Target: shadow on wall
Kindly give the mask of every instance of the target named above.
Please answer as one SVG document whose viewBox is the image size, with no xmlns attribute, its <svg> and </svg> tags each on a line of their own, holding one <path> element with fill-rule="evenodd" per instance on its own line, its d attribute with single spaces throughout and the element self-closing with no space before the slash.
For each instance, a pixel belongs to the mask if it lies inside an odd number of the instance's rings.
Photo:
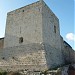
<svg viewBox="0 0 75 75">
<path fill-rule="evenodd" d="M 68 75 L 75 75 L 75 69 L 71 64 L 68 69 Z"/>
</svg>

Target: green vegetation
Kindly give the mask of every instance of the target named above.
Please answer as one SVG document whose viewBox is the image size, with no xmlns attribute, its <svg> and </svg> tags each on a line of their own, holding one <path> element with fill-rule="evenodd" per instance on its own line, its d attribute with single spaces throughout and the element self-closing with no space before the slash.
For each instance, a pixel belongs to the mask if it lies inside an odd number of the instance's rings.
<svg viewBox="0 0 75 75">
<path fill-rule="evenodd" d="M 8 72 L 0 70 L 0 75 L 22 75 L 18 72 Z"/>
<path fill-rule="evenodd" d="M 18 72 L 10 72 L 6 75 L 23 75 Z"/>
<path fill-rule="evenodd" d="M 7 72 L 5 71 L 1 71 L 0 69 L 0 75 L 7 75 Z"/>
</svg>

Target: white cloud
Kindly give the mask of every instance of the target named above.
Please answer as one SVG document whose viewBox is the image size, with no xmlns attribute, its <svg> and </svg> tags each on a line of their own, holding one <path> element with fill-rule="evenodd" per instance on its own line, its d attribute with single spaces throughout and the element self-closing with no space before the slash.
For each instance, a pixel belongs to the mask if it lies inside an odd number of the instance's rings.
<svg viewBox="0 0 75 75">
<path fill-rule="evenodd" d="M 69 33 L 66 35 L 66 39 L 70 41 L 75 41 L 75 34 L 71 33 Z"/>
</svg>

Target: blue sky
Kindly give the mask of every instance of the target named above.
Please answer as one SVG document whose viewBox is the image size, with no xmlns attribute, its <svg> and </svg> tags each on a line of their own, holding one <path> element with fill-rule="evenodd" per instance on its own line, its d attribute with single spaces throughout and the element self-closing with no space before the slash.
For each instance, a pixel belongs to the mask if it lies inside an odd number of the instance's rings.
<svg viewBox="0 0 75 75">
<path fill-rule="evenodd" d="M 74 14 L 75 11 L 74 8 L 75 10 L 74 5 L 75 0 L 44 0 L 46 3 L 50 8 L 56 15 L 59 19 L 60 25 L 60 33 L 61 35 L 64 39 L 65 40 L 71 45 L 74 50 L 75 48 L 74 44 L 75 42 L 75 31 L 74 30 L 75 26 L 74 28 L 75 24 L 74 19 L 75 15 Z M 5 32 L 6 20 L 7 16 L 6 18 L 7 14 L 7 12 L 10 12 L 11 11 L 19 8 L 25 6 L 34 2 L 39 1 L 37 0 L 0 0 L 0 38 L 5 36 Z"/>
</svg>

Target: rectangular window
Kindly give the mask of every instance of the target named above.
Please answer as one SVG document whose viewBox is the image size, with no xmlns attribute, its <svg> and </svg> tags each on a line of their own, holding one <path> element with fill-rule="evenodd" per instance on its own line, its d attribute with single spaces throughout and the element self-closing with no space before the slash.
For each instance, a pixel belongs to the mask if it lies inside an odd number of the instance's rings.
<svg viewBox="0 0 75 75">
<path fill-rule="evenodd" d="M 56 26 L 54 26 L 54 31 L 56 34 Z"/>
</svg>

